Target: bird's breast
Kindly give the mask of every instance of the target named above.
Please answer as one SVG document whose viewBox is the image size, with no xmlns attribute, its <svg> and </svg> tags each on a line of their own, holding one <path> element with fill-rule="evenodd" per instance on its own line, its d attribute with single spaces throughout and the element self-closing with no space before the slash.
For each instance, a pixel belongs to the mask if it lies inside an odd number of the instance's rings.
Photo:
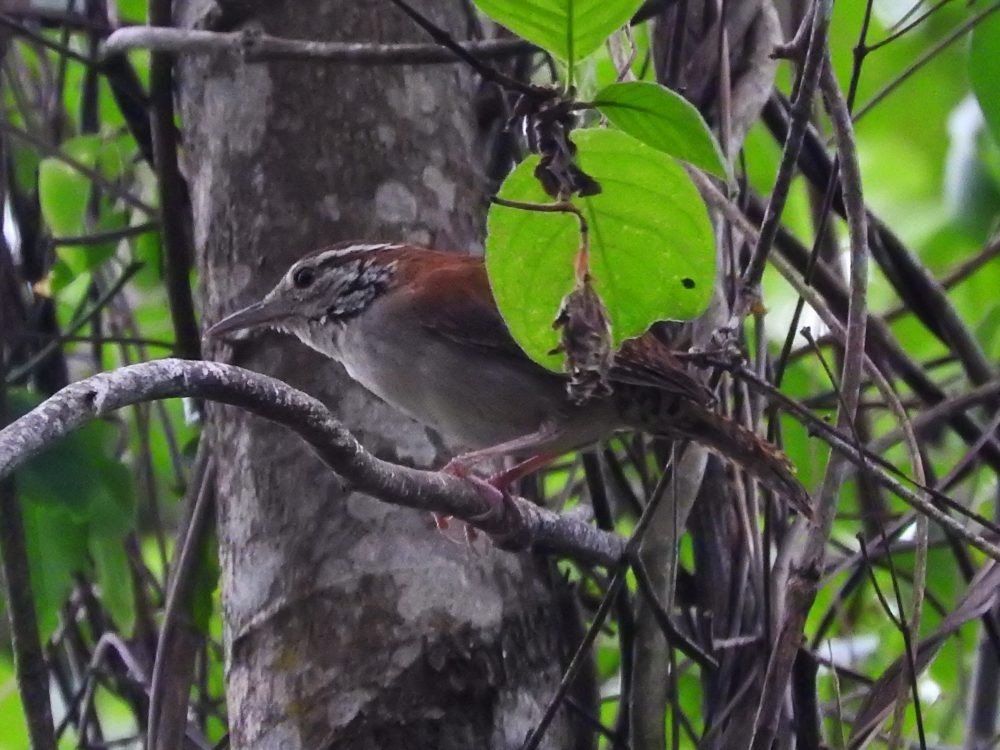
<svg viewBox="0 0 1000 750">
<path fill-rule="evenodd" d="M 379 321 L 373 317 L 347 324 L 335 345 L 336 355 L 351 377 L 376 395 L 418 421 L 434 429 L 464 448 L 473 449 L 491 446 L 538 431 L 544 426 L 558 426 L 569 420 L 574 422 L 585 415 L 576 414 L 566 399 L 562 380 L 536 368 L 528 362 L 457 343 L 445 337 L 435 335 L 418 325 L 408 327 L 395 324 L 397 334 L 388 336 L 384 329 L 376 334 L 372 327 Z M 594 423 L 595 439 L 608 426 Z"/>
</svg>

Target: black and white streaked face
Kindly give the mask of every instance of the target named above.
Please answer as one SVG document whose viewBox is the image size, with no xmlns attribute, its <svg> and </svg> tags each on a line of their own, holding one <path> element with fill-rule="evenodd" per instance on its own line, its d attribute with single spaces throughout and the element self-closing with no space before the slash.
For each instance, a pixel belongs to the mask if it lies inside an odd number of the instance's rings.
<svg viewBox="0 0 1000 750">
<path fill-rule="evenodd" d="M 379 252 L 397 247 L 389 244 L 346 244 L 320 251 L 295 263 L 271 294 L 277 293 L 295 299 L 302 317 L 310 321 L 324 323 L 343 323 L 361 312 L 385 290 L 395 271 L 396 263 L 387 263 L 378 257 Z"/>
<path fill-rule="evenodd" d="M 380 257 L 381 251 L 397 249 L 400 245 L 382 244 L 340 243 L 307 256 L 293 264 L 274 288 L 259 302 L 229 316 L 212 327 L 208 334 L 217 335 L 252 328 L 269 327 L 295 335 L 308 345 L 322 350 L 326 349 L 333 329 L 342 329 L 349 321 L 367 308 L 390 284 L 396 269 L 396 262 Z"/>
</svg>

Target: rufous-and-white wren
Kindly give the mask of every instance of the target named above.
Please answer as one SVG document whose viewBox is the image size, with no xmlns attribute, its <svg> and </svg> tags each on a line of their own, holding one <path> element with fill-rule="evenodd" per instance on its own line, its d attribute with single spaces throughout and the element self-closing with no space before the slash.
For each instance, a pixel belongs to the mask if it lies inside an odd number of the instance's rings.
<svg viewBox="0 0 1000 750">
<path fill-rule="evenodd" d="M 268 327 L 295 335 L 308 346 L 342 363 L 351 377 L 391 405 L 472 450 L 458 460 L 460 465 L 490 455 L 551 457 L 590 445 L 620 430 L 634 429 L 674 439 L 691 439 L 719 452 L 791 502 L 802 513 L 809 515 L 808 496 L 780 452 L 758 436 L 711 410 L 711 394 L 691 376 L 665 345 L 650 334 L 630 341 L 617 353 L 610 374 L 612 394 L 577 405 L 566 391 L 567 378 L 534 362 L 517 346 L 498 311 L 481 258 L 401 244 L 369 244 L 346 242 L 327 247 L 298 260 L 262 300 L 228 316 L 207 331 L 214 337 L 245 329 Z"/>
</svg>

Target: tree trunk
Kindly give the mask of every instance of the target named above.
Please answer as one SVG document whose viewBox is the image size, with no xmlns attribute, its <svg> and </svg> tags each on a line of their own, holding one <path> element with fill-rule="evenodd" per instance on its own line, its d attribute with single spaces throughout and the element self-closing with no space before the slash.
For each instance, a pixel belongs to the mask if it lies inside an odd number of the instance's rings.
<svg viewBox="0 0 1000 750">
<path fill-rule="evenodd" d="M 218 464 L 219 531 L 231 747 L 236 748 L 507 748 L 519 746 L 557 687 L 571 624 L 560 612 L 554 575 L 541 559 L 449 542 L 432 529 L 429 518 L 349 492 L 302 444 L 281 429 L 230 409 L 212 409 L 210 434 Z M 402 240 L 464 250 L 481 246 L 485 196 L 469 74 L 460 66 L 367 68 L 298 62 L 252 64 L 220 56 L 185 58 L 178 71 L 186 170 L 191 187 L 204 319 L 209 322 L 262 296 L 297 257 L 324 244 L 346 239 Z M 439 465 L 445 456 L 441 440 L 353 384 L 339 367 L 286 336 L 268 335 L 206 353 L 288 381 L 329 403 L 366 446 L 384 458 L 425 467 Z M 180 1 L 178 11 L 180 25 L 220 30 L 257 29 L 280 36 L 309 39 L 391 42 L 424 40 L 407 18 L 387 2 L 305 0 L 289 3 Z M 415 4 L 459 38 L 466 38 L 469 16 L 459 0 L 427 0 Z M 572 721 L 562 712 L 547 734 L 546 748 L 577 747 Z"/>
</svg>

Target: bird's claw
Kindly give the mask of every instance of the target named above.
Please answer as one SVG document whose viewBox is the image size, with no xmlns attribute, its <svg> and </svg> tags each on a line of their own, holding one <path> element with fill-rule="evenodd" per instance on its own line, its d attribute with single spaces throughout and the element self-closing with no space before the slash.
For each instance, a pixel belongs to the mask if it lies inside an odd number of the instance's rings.
<svg viewBox="0 0 1000 750">
<path fill-rule="evenodd" d="M 469 476 L 465 478 L 476 487 L 480 494 L 489 504 L 489 508 L 484 512 L 468 519 L 469 523 L 490 535 L 496 546 L 502 549 L 525 549 L 528 545 L 527 531 L 522 512 L 504 485 L 499 487 L 493 483 L 474 476 Z M 476 530 L 470 527 L 471 532 Z"/>
</svg>

